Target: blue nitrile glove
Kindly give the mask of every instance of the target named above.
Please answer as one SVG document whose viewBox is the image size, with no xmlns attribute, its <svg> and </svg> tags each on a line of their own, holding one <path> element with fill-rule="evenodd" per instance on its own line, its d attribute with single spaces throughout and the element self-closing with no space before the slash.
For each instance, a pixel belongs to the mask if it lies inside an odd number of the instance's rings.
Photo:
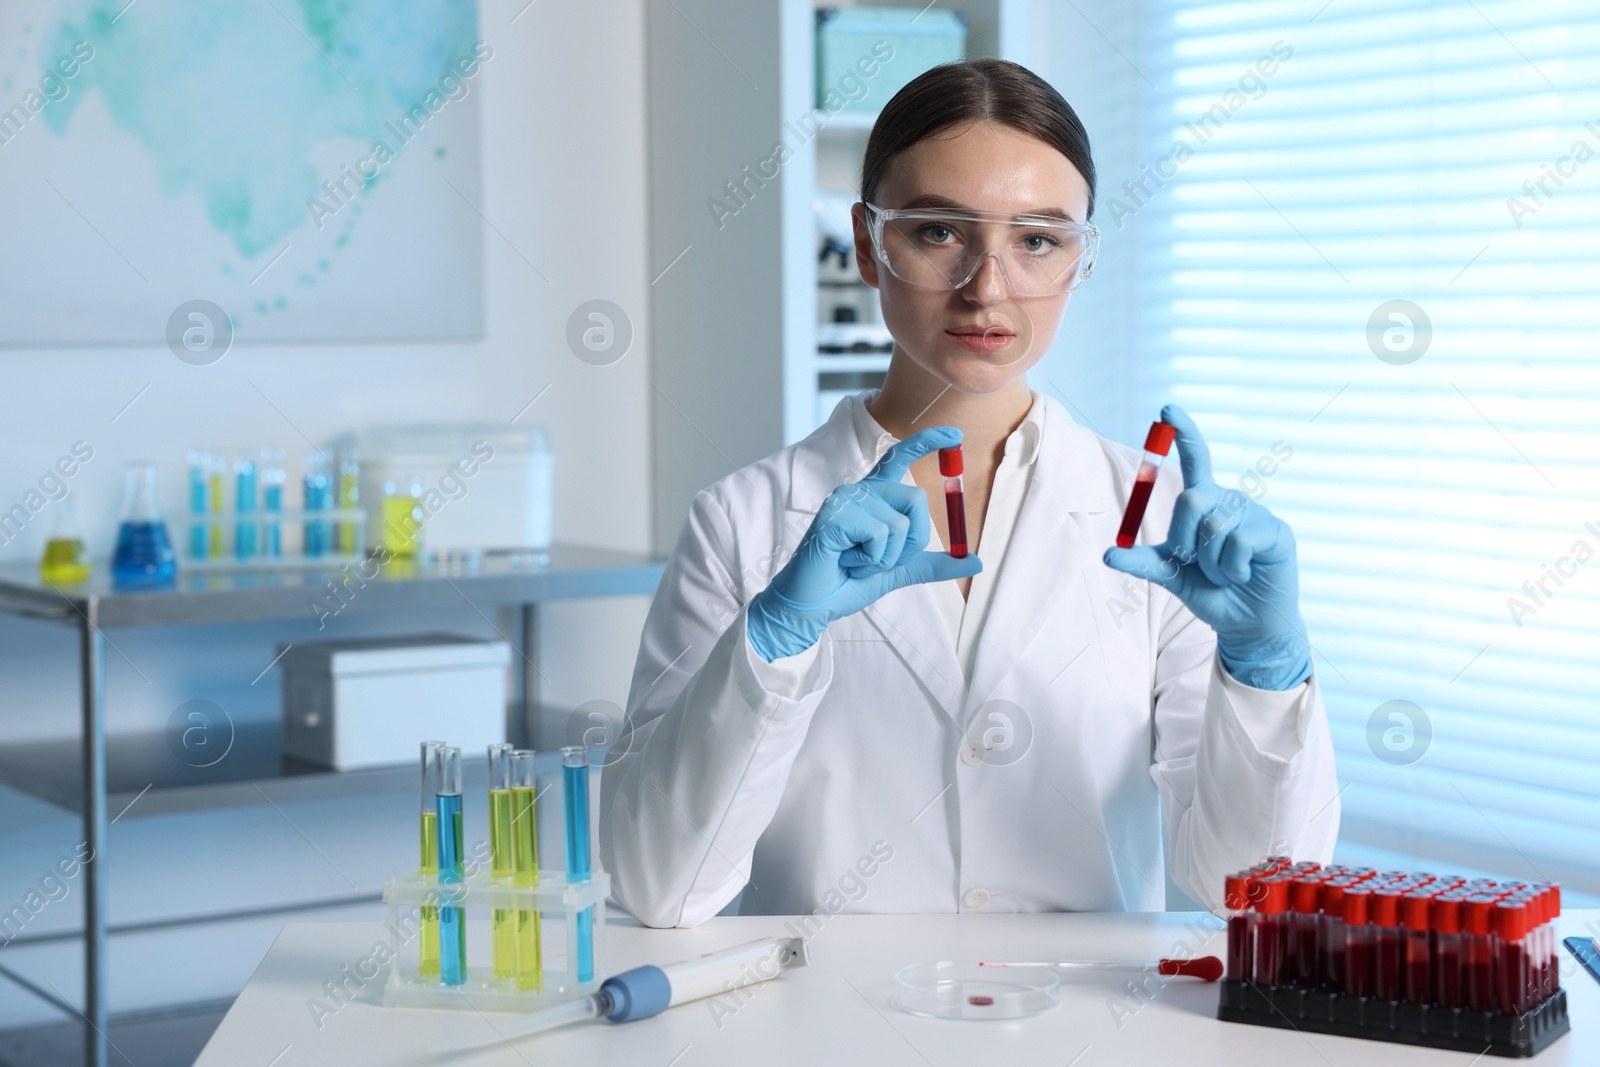
<svg viewBox="0 0 1600 1067">
<path fill-rule="evenodd" d="M 829 622 L 857 611 L 895 589 L 915 583 L 970 577 L 982 571 L 981 561 L 973 554 L 959 559 L 942 552 L 923 552 L 931 537 L 926 493 L 919 487 L 900 481 L 913 461 L 937 449 L 955 447 L 963 434 L 955 427 L 934 427 L 919 431 L 890 447 L 863 480 L 838 487 L 825 501 L 789 561 L 749 605 L 747 627 L 751 646 L 767 662 L 802 652 L 814 645 Z"/>
<path fill-rule="evenodd" d="M 1221 490 L 1213 479 L 1209 450 L 1197 427 L 1181 408 L 1167 404 L 1160 420 L 1174 427 L 1185 488 L 1176 501 L 1167 539 L 1162 545 L 1107 549 L 1103 558 L 1109 567 L 1151 581 L 1170 591 L 1216 631 L 1221 660 L 1234 679 L 1258 689 L 1277 690 L 1293 688 L 1309 677 L 1312 667 L 1309 642 L 1298 609 L 1298 583 L 1295 541 L 1290 527 L 1238 489 Z"/>
</svg>

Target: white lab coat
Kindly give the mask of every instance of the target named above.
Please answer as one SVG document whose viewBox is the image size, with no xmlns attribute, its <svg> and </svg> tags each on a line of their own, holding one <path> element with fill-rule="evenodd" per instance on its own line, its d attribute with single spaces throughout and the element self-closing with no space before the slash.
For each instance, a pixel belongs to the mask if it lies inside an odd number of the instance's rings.
<svg viewBox="0 0 1600 1067">
<path fill-rule="evenodd" d="M 1040 454 L 995 585 L 967 685 L 947 626 L 927 586 L 908 586 L 827 627 L 803 676 L 764 662 L 747 643 L 745 606 L 783 565 L 830 491 L 867 473 L 844 402 L 813 435 L 698 492 L 647 616 L 629 699 L 625 753 L 601 775 L 600 851 L 618 903 L 650 926 L 692 926 L 714 915 L 743 888 L 742 913 L 1162 910 L 1165 872 L 1196 901 L 1217 908 L 1226 874 L 1276 852 L 1328 863 L 1340 820 L 1332 747 L 1316 677 L 1285 693 L 1252 689 L 1227 676 L 1215 654 L 1215 633 L 1165 590 L 1107 568 L 1100 556 L 1113 542 L 1140 454 L 1080 427 L 1048 397 Z M 1174 461 L 1160 473 L 1140 539 L 1162 541 L 1182 479 Z"/>
</svg>

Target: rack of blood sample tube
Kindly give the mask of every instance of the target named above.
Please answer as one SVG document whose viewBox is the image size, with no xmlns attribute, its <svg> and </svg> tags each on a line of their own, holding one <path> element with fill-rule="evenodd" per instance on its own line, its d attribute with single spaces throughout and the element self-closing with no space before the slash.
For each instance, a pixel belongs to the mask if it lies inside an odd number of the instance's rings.
<svg viewBox="0 0 1600 1067">
<path fill-rule="evenodd" d="M 1560 885 L 1321 865 L 1278 856 L 1226 878 L 1227 964 L 1217 1016 L 1224 1020 L 1503 1056 L 1533 1056 L 1569 1030 L 1566 996 L 1559 984 L 1557 922 L 1560 912 Z"/>
</svg>

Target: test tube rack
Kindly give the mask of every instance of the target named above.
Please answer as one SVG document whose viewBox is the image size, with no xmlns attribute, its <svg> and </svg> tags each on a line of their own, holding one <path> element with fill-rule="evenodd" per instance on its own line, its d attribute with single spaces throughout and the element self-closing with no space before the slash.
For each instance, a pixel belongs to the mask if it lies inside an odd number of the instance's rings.
<svg viewBox="0 0 1600 1067">
<path fill-rule="evenodd" d="M 524 1011 L 549 1006 L 596 990 L 604 976 L 605 901 L 610 889 L 608 874 L 597 870 L 585 881 L 568 882 L 564 870 L 540 871 L 538 885 L 519 886 L 481 871 L 468 874 L 456 882 L 442 882 L 437 874 L 415 872 L 390 878 L 385 884 L 383 896 L 389 907 L 389 973 L 384 992 L 385 1006 L 438 1007 L 504 1011 Z M 533 911 L 541 917 L 542 975 L 538 989 L 518 988 L 515 977 L 494 977 L 488 937 L 492 912 Z M 420 941 L 427 934 L 420 913 L 423 908 L 464 908 L 468 944 L 465 982 L 445 986 L 438 974 L 422 975 L 420 968 Z M 579 982 L 576 962 L 579 957 L 579 914 L 588 911 L 592 916 L 593 979 Z"/>
<path fill-rule="evenodd" d="M 1559 887 L 1552 884 L 1500 883 L 1290 862 L 1289 857 L 1274 857 L 1227 879 L 1228 971 L 1220 985 L 1219 1020 L 1506 1057 L 1532 1057 L 1570 1030 L 1566 993 L 1560 987 L 1554 925 L 1559 913 Z M 1507 935 L 1458 926 L 1459 904 L 1493 897 L 1514 909 L 1529 908 L 1529 917 Z M 1344 906 L 1347 895 L 1404 895 L 1410 923 L 1384 919 L 1368 925 L 1364 898 L 1360 908 Z M 1487 1010 L 1469 1001 L 1474 980 L 1503 1008 L 1509 1004 L 1526 1010 Z M 1485 977 L 1475 980 L 1466 974 L 1468 952 Z M 1286 881 L 1296 889 L 1292 908 L 1285 908 Z M 1371 934 L 1387 946 L 1384 952 L 1365 940 Z M 1359 913 L 1359 927 L 1344 921 Z M 1469 951 L 1466 937 L 1481 941 Z"/>
<path fill-rule="evenodd" d="M 208 545 L 214 529 L 221 529 L 224 549 L 216 556 L 196 557 L 189 553 L 192 535 L 186 534 L 181 541 L 178 564 L 181 570 L 202 572 L 247 569 L 283 570 L 328 568 L 365 560 L 367 512 L 360 508 L 311 510 L 287 508 L 279 510 L 259 510 L 247 512 L 186 513 L 174 524 L 188 531 L 198 527 L 205 530 L 205 540 Z M 316 555 L 307 555 L 303 543 L 303 528 L 309 522 L 321 524 L 329 534 L 330 548 Z M 252 552 L 244 557 L 237 554 L 234 538 L 240 525 L 253 527 L 258 531 Z M 351 546 L 331 547 L 332 529 L 338 525 L 354 529 Z M 266 529 L 276 527 L 284 547 L 278 555 L 269 555 L 265 548 L 268 541 Z"/>
</svg>

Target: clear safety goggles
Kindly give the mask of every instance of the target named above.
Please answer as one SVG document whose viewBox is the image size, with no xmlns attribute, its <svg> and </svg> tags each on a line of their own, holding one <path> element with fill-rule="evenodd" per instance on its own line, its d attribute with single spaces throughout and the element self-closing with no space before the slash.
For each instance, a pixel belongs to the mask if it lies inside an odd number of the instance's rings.
<svg viewBox="0 0 1600 1067">
<path fill-rule="evenodd" d="M 886 209 L 867 203 L 866 210 L 876 255 L 894 276 L 916 286 L 939 290 L 963 289 L 975 276 L 985 257 L 993 255 L 1010 290 L 1018 297 L 1054 296 L 1070 292 L 1091 275 L 1098 248 L 1097 227 L 1054 217 L 971 210 L 927 209 L 904 210 Z"/>
</svg>

